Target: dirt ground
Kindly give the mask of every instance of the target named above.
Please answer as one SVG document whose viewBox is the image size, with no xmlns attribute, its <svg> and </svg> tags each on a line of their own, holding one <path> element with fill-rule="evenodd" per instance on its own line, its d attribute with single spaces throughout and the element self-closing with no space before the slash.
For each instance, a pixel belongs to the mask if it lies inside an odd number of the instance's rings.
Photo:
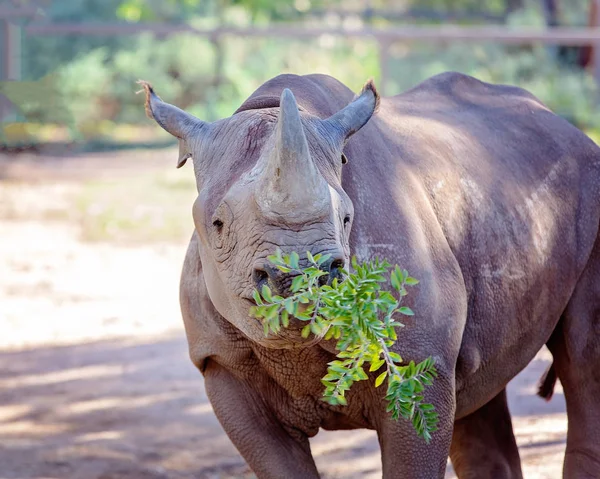
<svg viewBox="0 0 600 479">
<path fill-rule="evenodd" d="M 123 167 L 134 154 L 137 166 L 166 172 L 176 158 L 173 152 L 132 152 L 70 159 L 28 157 L 0 158 L 0 479 L 80 478 L 85 479 L 244 478 L 253 476 L 218 424 L 204 392 L 202 377 L 189 362 L 178 305 L 178 279 L 186 244 L 180 240 L 130 244 L 107 241 L 83 241 L 82 221 L 64 213 L 72 209 L 72 200 L 88 178 L 106 177 L 128 182 L 137 170 Z M 509 384 L 510 404 L 526 479 L 560 478 L 566 431 L 565 405 L 560 386 L 549 404 L 534 396 L 536 384 L 549 362 L 549 353 L 543 349 L 526 369 Z M 382 476 L 376 435 L 370 431 L 321 432 L 310 444 L 324 478 L 373 478 Z M 188 215 L 192 204 L 180 204 L 183 214 Z M 446 477 L 455 477 L 449 465 Z M 191 177 L 190 170 L 177 172 Z"/>
</svg>

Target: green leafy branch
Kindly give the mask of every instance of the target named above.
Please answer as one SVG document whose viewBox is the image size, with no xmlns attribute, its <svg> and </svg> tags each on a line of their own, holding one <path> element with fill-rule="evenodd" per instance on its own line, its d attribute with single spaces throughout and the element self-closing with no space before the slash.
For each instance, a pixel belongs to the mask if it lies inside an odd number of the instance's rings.
<svg viewBox="0 0 600 479">
<path fill-rule="evenodd" d="M 290 316 L 307 323 L 301 330 L 302 337 L 307 338 L 311 333 L 320 338 L 337 340 L 338 359 L 329 363 L 327 373 L 322 382 L 325 387 L 323 400 L 332 405 L 347 405 L 345 394 L 355 382 L 369 379 L 364 367 L 369 366 L 369 373 L 385 368 L 375 379 L 375 387 L 379 387 L 387 379 L 387 410 L 396 421 L 401 417 L 411 421 L 418 435 L 429 442 L 437 426 L 438 417 L 432 404 L 424 403 L 423 391 L 426 386 L 430 386 L 437 375 L 433 358 L 428 358 L 416 365 L 413 360 L 403 366 L 401 356 L 390 349 L 397 339 L 396 328 L 404 325 L 393 318 L 397 313 L 408 316 L 415 314 L 408 306 L 401 306 L 402 299 L 408 294 L 406 287 L 417 285 L 419 281 L 409 276 L 407 271 L 377 259 L 360 265 L 354 257 L 352 261 L 353 273 L 343 272 L 346 277 L 342 282 L 335 278 L 329 284 L 321 284 L 321 277 L 329 274 L 320 268 L 329 259 L 329 255 L 312 255 L 307 251 L 308 268 L 299 268 L 299 254 L 284 255 L 279 251 L 267 259 L 282 272 L 294 275 L 291 286 L 291 295 L 287 297 L 274 295 L 266 284 L 260 293 L 254 290 L 255 305 L 250 313 L 263 321 L 265 335 L 279 332 L 282 327 L 288 327 Z M 389 281 L 396 295 L 382 289 L 382 284 Z"/>
</svg>

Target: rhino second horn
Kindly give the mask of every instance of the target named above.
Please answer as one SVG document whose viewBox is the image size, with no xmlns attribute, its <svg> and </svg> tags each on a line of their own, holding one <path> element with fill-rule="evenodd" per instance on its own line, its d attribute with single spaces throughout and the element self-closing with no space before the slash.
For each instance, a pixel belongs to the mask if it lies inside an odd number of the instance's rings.
<svg viewBox="0 0 600 479">
<path fill-rule="evenodd" d="M 279 115 L 275 132 L 274 145 L 268 154 L 266 167 L 263 172 L 264 177 L 258 197 L 260 206 L 264 211 L 293 222 L 296 220 L 300 222 L 324 213 L 328 209 L 330 197 L 328 185 L 311 158 L 307 139 L 305 134 L 297 104 L 293 94 L 289 89 L 285 89 L 281 95 Z"/>
</svg>

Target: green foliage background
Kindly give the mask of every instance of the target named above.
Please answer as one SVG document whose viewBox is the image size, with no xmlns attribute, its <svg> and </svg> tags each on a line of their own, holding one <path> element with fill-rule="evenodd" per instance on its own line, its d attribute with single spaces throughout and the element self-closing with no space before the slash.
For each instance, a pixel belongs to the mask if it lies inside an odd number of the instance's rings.
<svg viewBox="0 0 600 479">
<path fill-rule="evenodd" d="M 186 33 L 162 38 L 151 34 L 128 36 L 26 36 L 23 40 L 23 80 L 34 81 L 51 75 L 62 99 L 62 112 L 34 103 L 22 105 L 27 120 L 42 123 L 61 123 L 64 117 L 70 117 L 76 126 L 84 124 L 146 124 L 140 96 L 134 95 L 136 79 L 142 78 L 152 82 L 163 98 L 209 121 L 230 115 L 249 94 L 263 82 L 282 72 L 331 74 L 357 91 L 368 77 L 380 78 L 378 46 L 374 40 L 323 37 L 310 40 L 226 38 L 216 42 Z M 519 85 L 530 90 L 555 110 L 582 128 L 600 128 L 600 117 L 596 108 L 597 86 L 589 73 L 558 60 L 556 49 L 542 46 L 508 47 L 490 43 L 451 43 L 442 45 L 406 42 L 392 45 L 387 94 L 399 93 L 434 74 L 449 70 L 464 72 L 486 81 Z M 345 19 L 328 15 L 310 15 L 310 11 L 328 8 L 360 10 L 366 2 L 328 0 L 140 0 L 54 0 L 45 11 L 46 22 L 183 22 L 199 27 L 261 25 L 299 23 L 315 26 L 338 26 Z M 486 2 L 471 0 L 404 0 L 402 8 L 431 8 L 443 13 L 457 11 L 502 14 L 513 0 L 493 0 Z M 543 26 L 545 22 L 540 0 L 515 0 L 526 7 L 509 15 L 506 22 L 512 26 Z M 588 0 L 569 0 L 569 7 L 561 10 L 561 23 L 571 25 L 585 25 Z M 421 19 L 394 21 L 381 17 L 368 19 L 356 17 L 354 21 L 370 22 L 373 27 L 432 22 Z M 399 10 L 400 2 L 371 0 L 371 8 Z"/>
</svg>

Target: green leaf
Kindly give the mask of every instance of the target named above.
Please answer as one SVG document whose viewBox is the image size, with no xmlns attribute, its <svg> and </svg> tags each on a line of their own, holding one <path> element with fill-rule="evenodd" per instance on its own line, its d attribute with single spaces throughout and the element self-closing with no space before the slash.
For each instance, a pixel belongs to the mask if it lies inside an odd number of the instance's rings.
<svg viewBox="0 0 600 479">
<path fill-rule="evenodd" d="M 280 250 L 279 252 L 278 250 L 279 254 L 271 255 L 267 257 L 268 261 L 272 263 L 273 264 L 279 264 L 281 261 Z"/>
<path fill-rule="evenodd" d="M 307 293 L 303 293 L 297 297 L 298 301 L 303 304 L 307 304 L 311 301 L 310 300 Z"/>
<path fill-rule="evenodd" d="M 254 289 L 253 294 L 253 298 L 257 305 L 262 305 L 263 303 L 262 299 L 258 291 Z"/>
<path fill-rule="evenodd" d="M 405 283 L 408 285 L 412 286 L 417 284 L 420 282 L 416 279 L 411 277 L 407 277 L 405 280 Z"/>
<path fill-rule="evenodd" d="M 382 373 L 376 378 L 375 383 L 375 387 L 379 387 L 382 384 L 386 377 L 388 373 L 389 372 L 385 371 Z"/>
<path fill-rule="evenodd" d="M 270 288 L 266 285 L 263 285 L 262 290 L 262 297 L 268 302 L 272 302 L 272 297 Z"/>
<path fill-rule="evenodd" d="M 298 312 L 295 314 L 295 318 L 302 321 L 309 321 L 313 318 L 312 317 L 311 315 L 306 313 L 307 312 Z"/>
<path fill-rule="evenodd" d="M 336 372 L 342 375 L 346 373 L 347 369 L 346 369 L 341 361 L 332 361 L 329 365 L 329 370 Z"/>
<path fill-rule="evenodd" d="M 299 290 L 303 288 L 305 280 L 303 276 L 299 275 L 293 278 L 292 282 L 291 289 L 293 293 L 295 293 L 299 291 Z"/>
<path fill-rule="evenodd" d="M 326 396 L 321 399 L 331 405 L 338 405 L 338 402 L 336 397 L 330 396 Z"/>
<path fill-rule="evenodd" d="M 384 361 L 386 360 L 383 359 L 379 360 L 372 362 L 370 367 L 369 370 L 371 372 L 376 371 L 386 362 Z"/>
<path fill-rule="evenodd" d="M 301 337 L 307 339 L 310 333 L 310 325 L 308 325 L 304 327 L 303 328 L 301 332 Z"/>
<path fill-rule="evenodd" d="M 299 269 L 299 257 L 298 253 L 294 252 L 293 251 L 290 255 L 290 258 L 289 263 L 291 267 L 295 269 Z"/>
<path fill-rule="evenodd" d="M 391 351 L 389 352 L 389 356 L 394 362 L 399 363 L 403 362 L 402 361 L 402 359 L 400 355 L 395 352 Z"/>
<path fill-rule="evenodd" d="M 312 333 L 315 335 L 320 335 L 322 331 L 322 326 L 321 326 L 316 322 L 314 322 L 310 324 Z"/>
<path fill-rule="evenodd" d="M 283 327 L 287 328 L 289 325 L 289 315 L 287 310 L 285 308 L 281 313 L 281 322 L 283 326 Z"/>
<path fill-rule="evenodd" d="M 264 314 L 264 318 L 268 320 L 269 320 L 278 316 L 278 313 L 279 307 L 277 304 L 273 304 L 267 308 Z"/>
<path fill-rule="evenodd" d="M 319 266 L 326 262 L 327 261 L 331 258 L 331 254 L 325 254 L 323 255 L 319 255 L 315 256 L 315 260 Z M 319 258 L 316 257 L 319 256 Z"/>
<path fill-rule="evenodd" d="M 294 306 L 294 302 L 293 298 L 289 297 L 283 301 L 283 304 L 286 312 L 291 315 L 293 315 L 295 311 Z"/>
<path fill-rule="evenodd" d="M 389 338 L 393 341 L 396 341 L 397 339 L 397 335 L 394 329 L 395 328 L 391 326 L 387 328 L 387 334 Z"/>
<path fill-rule="evenodd" d="M 399 308 L 399 312 L 407 316 L 413 316 L 414 314 L 414 312 L 408 307 L 404 306 Z"/>
<path fill-rule="evenodd" d="M 401 269 L 397 264 L 394 269 L 394 273 L 396 274 L 398 278 L 400 283 L 404 283 L 405 279 L 405 275 L 404 270 L 401 270 Z"/>
</svg>

